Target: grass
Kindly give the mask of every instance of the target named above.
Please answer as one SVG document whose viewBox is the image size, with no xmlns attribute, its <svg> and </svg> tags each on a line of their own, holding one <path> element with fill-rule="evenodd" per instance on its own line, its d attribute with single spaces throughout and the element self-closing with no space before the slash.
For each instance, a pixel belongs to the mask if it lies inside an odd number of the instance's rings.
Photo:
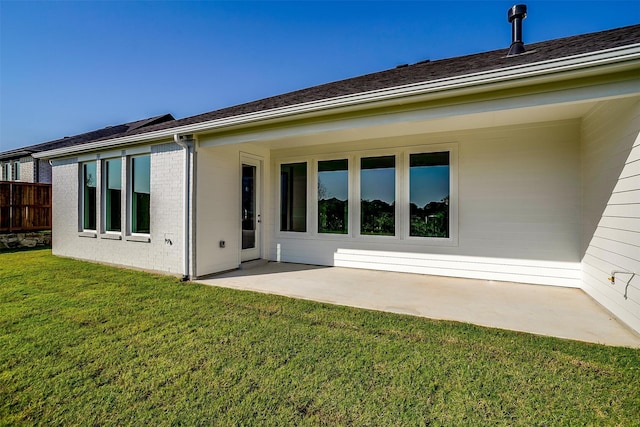
<svg viewBox="0 0 640 427">
<path fill-rule="evenodd" d="M 181 283 L 176 279 L 55 257 L 47 250 L 0 253 L 0 425 L 64 425 L 528 425 L 640 425 L 640 350 L 617 348 L 446 322 L 340 307 L 267 295 Z"/>
</svg>

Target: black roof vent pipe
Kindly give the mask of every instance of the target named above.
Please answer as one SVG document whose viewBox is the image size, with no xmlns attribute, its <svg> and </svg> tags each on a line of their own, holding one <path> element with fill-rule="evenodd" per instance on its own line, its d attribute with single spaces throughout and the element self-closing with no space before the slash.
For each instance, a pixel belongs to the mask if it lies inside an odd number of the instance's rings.
<svg viewBox="0 0 640 427">
<path fill-rule="evenodd" d="M 508 10 L 508 20 L 512 25 L 512 42 L 507 56 L 512 56 L 521 54 L 525 52 L 525 48 L 522 39 L 522 21 L 527 17 L 527 7 L 523 4 L 515 5 Z"/>
</svg>

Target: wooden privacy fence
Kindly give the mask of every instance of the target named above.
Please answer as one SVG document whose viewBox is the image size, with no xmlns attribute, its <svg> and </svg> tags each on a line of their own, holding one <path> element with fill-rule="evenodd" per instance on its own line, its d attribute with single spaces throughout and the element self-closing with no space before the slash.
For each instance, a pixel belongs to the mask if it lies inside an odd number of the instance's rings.
<svg viewBox="0 0 640 427">
<path fill-rule="evenodd" d="M 0 182 L 0 232 L 11 232 L 45 230 L 50 230 L 52 222 L 52 189 L 51 184 L 12 182 Z"/>
</svg>

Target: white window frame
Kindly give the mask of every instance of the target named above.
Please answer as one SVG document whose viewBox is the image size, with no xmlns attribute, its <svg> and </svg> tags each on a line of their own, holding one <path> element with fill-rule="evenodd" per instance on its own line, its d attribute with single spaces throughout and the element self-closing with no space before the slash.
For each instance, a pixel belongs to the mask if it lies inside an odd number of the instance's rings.
<svg viewBox="0 0 640 427">
<path fill-rule="evenodd" d="M 145 233 L 133 232 L 133 180 L 134 173 L 133 162 L 133 158 L 147 156 L 149 157 L 149 163 L 150 195 L 151 193 L 152 156 L 150 151 L 142 151 L 129 154 L 129 150 L 127 153 L 126 162 L 122 162 L 124 166 L 126 163 L 126 198 L 125 198 L 127 206 L 126 211 L 126 226 L 122 226 L 121 229 L 127 229 L 127 240 L 150 242 L 151 230 L 151 202 L 149 208 L 149 214 L 150 220 L 149 229 L 149 233 Z"/>
<path fill-rule="evenodd" d="M 99 222 L 99 196 L 100 187 L 99 184 L 99 160 L 95 159 L 84 159 L 79 161 L 79 193 L 79 231 L 91 237 L 95 237 L 95 236 L 100 225 Z M 95 199 L 96 206 L 95 211 L 96 219 L 95 217 L 96 225 L 95 229 L 91 229 L 85 228 L 85 168 L 84 166 L 89 163 L 94 163 L 96 166 L 96 201 Z"/>
<path fill-rule="evenodd" d="M 120 155 L 111 155 L 107 157 L 101 157 L 100 163 L 101 175 L 100 200 L 101 238 L 120 238 L 126 229 L 126 216 L 121 215 L 123 214 L 122 203 L 126 203 L 127 198 L 126 193 L 127 183 L 125 178 L 127 169 L 127 158 Z M 107 225 L 107 203 L 106 203 L 108 179 L 107 162 L 116 159 L 121 160 L 121 194 L 120 231 L 111 231 L 106 229 Z"/>
<path fill-rule="evenodd" d="M 10 180 L 11 171 L 10 162 L 8 162 L 2 164 L 2 180 L 5 181 L 10 181 L 11 179 Z"/>
<path fill-rule="evenodd" d="M 12 166 L 11 174 L 12 176 L 12 180 L 15 181 L 20 181 L 21 177 L 20 176 L 21 173 L 20 168 L 20 160 L 16 160 L 11 162 Z"/>
<path fill-rule="evenodd" d="M 296 238 L 313 235 L 312 231 L 313 223 L 312 219 L 315 214 L 316 209 L 310 201 L 311 194 L 313 191 L 313 178 L 315 175 L 315 168 L 311 157 L 293 157 L 292 158 L 280 159 L 276 162 L 275 178 L 276 182 L 276 215 L 275 222 L 276 228 L 276 233 L 278 237 L 294 237 Z M 291 164 L 294 163 L 306 163 L 307 167 L 307 177 L 306 181 L 307 192 L 306 231 L 285 231 L 281 230 L 281 196 L 282 192 L 281 185 L 281 166 L 285 164 Z"/>
<path fill-rule="evenodd" d="M 339 240 L 350 239 L 354 238 L 354 230 L 353 226 L 354 222 L 353 202 L 354 196 L 354 165 L 355 163 L 354 156 L 346 153 L 335 153 L 319 156 L 314 156 L 311 160 L 313 167 L 311 197 L 314 213 L 311 221 L 312 225 L 312 235 L 321 239 L 333 240 L 335 239 Z M 318 180 L 319 162 L 328 161 L 333 161 L 335 160 L 347 160 L 348 166 L 348 223 L 348 233 L 344 234 L 332 233 L 319 233 L 318 210 Z"/>
<path fill-rule="evenodd" d="M 404 149 L 404 171 L 405 182 L 402 187 L 403 195 L 402 211 L 404 228 L 402 236 L 408 243 L 413 243 L 431 246 L 458 246 L 458 148 L 456 143 L 447 143 L 445 144 L 439 144 L 416 146 L 408 147 Z M 437 152 L 449 152 L 449 238 L 434 237 L 410 236 L 409 212 L 410 206 L 410 155 L 415 154 L 427 154 Z"/>
<path fill-rule="evenodd" d="M 454 142 L 401 146 L 384 149 L 360 150 L 356 152 L 334 152 L 325 154 L 276 158 L 274 163 L 276 168 L 275 189 L 276 217 L 275 222 L 277 238 L 315 238 L 321 240 L 350 240 L 356 242 L 396 242 L 405 245 L 436 246 L 457 246 L 459 237 L 458 162 L 458 144 Z M 449 152 L 449 238 L 410 236 L 410 155 L 431 153 L 432 152 Z M 362 158 L 379 157 L 395 156 L 395 236 L 361 235 L 361 188 L 360 183 Z M 318 162 L 348 159 L 349 187 L 349 219 L 348 234 L 318 233 L 317 206 Z M 280 231 L 281 197 L 280 169 L 282 164 L 299 163 L 307 162 L 307 232 Z"/>
<path fill-rule="evenodd" d="M 402 150 L 394 148 L 392 149 L 381 149 L 361 151 L 355 154 L 354 169 L 354 196 L 353 200 L 354 206 L 354 236 L 361 240 L 365 241 L 372 240 L 376 241 L 385 240 L 400 240 L 402 236 L 400 218 L 401 195 L 402 195 L 401 189 L 403 162 Z M 364 158 L 388 157 L 395 156 L 395 199 L 394 222 L 394 236 L 374 235 L 361 234 L 361 160 Z"/>
</svg>

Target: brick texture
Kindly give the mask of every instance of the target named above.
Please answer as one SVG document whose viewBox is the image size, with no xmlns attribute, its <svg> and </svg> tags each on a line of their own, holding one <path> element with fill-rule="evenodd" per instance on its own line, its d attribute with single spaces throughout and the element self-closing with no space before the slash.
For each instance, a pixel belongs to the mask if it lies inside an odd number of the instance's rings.
<svg viewBox="0 0 640 427">
<path fill-rule="evenodd" d="M 151 270 L 173 274 L 183 274 L 183 198 L 184 154 L 182 149 L 174 143 L 151 146 L 151 181 L 150 243 L 128 240 L 127 194 L 128 180 L 128 156 L 123 156 L 123 213 L 123 230 L 120 241 L 100 233 L 103 226 L 102 215 L 97 218 L 98 233 L 82 233 L 80 218 L 80 164 L 77 159 L 54 161 L 52 171 L 54 208 L 53 209 L 53 252 L 57 255 L 102 262 Z M 98 187 L 98 211 L 101 212 L 101 191 Z M 102 182 L 101 167 L 98 167 L 98 182 Z"/>
</svg>

